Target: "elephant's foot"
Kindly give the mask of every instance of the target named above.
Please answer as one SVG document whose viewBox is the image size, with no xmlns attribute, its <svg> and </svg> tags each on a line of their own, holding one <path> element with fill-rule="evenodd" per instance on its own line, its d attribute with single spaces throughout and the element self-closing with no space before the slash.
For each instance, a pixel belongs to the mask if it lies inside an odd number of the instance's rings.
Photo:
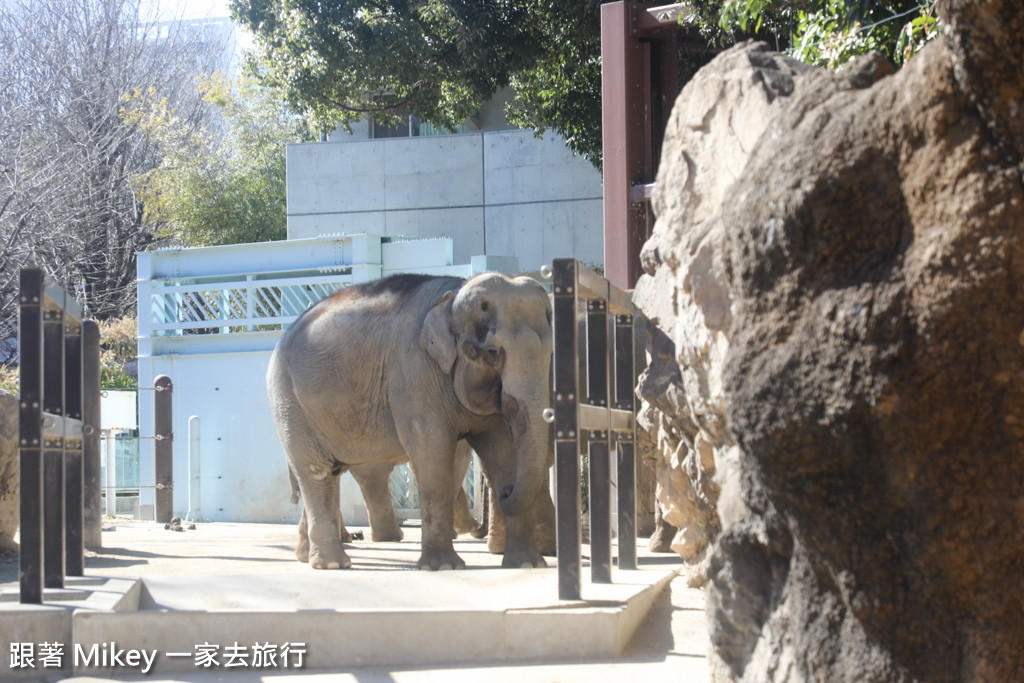
<svg viewBox="0 0 1024 683">
<path fill-rule="evenodd" d="M 651 552 L 664 553 L 669 553 L 673 552 L 671 544 L 677 532 L 676 528 L 662 519 L 658 521 L 655 531 L 651 536 L 648 543 L 648 548 Z"/>
<path fill-rule="evenodd" d="M 371 535 L 373 542 L 398 542 L 402 541 L 404 537 L 404 533 L 400 527 L 396 525 L 392 528 L 383 529 L 379 530 L 371 526 Z"/>
<path fill-rule="evenodd" d="M 474 520 L 474 524 L 464 525 L 456 524 L 453 533 L 453 538 L 457 538 L 460 534 L 469 534 L 476 538 L 482 538 L 486 536 L 487 532 L 485 527 Z"/>
<path fill-rule="evenodd" d="M 430 551 L 424 550 L 418 561 L 418 568 L 433 571 L 442 570 L 465 569 L 465 563 L 452 548 L 439 551 Z"/>
<path fill-rule="evenodd" d="M 506 540 L 506 531 L 503 518 L 499 516 L 492 516 L 487 540 L 488 550 L 491 554 L 501 554 L 505 552 Z"/>
<path fill-rule="evenodd" d="M 555 557 L 557 553 L 556 532 L 554 521 L 546 522 L 535 527 L 533 538 L 534 544 L 542 555 Z"/>
<path fill-rule="evenodd" d="M 296 558 L 301 562 L 306 563 L 309 561 L 310 545 L 308 538 L 301 538 L 296 545 L 295 550 Z"/>
<path fill-rule="evenodd" d="M 312 547 L 309 554 L 309 564 L 315 569 L 346 569 L 351 567 L 352 563 L 349 557 L 341 547 L 339 542 L 336 548 L 331 549 L 318 546 Z"/>
<path fill-rule="evenodd" d="M 526 549 L 512 550 L 506 549 L 502 562 L 502 568 L 540 568 L 547 567 L 547 563 L 539 553 L 532 549 Z"/>
</svg>

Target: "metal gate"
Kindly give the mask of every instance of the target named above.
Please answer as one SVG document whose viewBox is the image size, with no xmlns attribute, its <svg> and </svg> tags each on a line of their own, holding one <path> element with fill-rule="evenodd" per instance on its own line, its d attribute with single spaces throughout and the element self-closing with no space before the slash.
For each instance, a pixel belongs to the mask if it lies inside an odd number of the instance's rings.
<svg viewBox="0 0 1024 683">
<path fill-rule="evenodd" d="M 95 321 L 83 321 L 82 307 L 39 269 L 24 269 L 20 271 L 19 320 L 20 596 L 21 603 L 42 603 L 45 588 L 63 588 L 65 576 L 83 576 L 85 533 L 99 537 L 99 333 Z"/>
<path fill-rule="evenodd" d="M 634 337 L 636 324 L 642 321 L 628 294 L 574 259 L 555 259 L 552 270 L 553 281 L 555 476 L 557 525 L 557 550 L 560 599 L 580 599 L 581 536 L 580 531 L 580 453 L 589 455 L 589 503 L 591 554 L 591 580 L 595 583 L 611 583 L 611 449 L 614 444 L 617 470 L 618 533 L 618 569 L 636 569 L 635 430 L 635 387 L 640 368 L 636 361 Z M 586 326 L 578 326 L 577 314 L 581 301 L 586 301 Z"/>
</svg>

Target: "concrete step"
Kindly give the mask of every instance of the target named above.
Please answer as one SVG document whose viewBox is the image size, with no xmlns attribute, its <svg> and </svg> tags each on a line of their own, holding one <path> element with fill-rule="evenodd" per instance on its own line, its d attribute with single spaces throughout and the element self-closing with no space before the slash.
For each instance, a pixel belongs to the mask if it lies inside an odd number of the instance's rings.
<svg viewBox="0 0 1024 683">
<path fill-rule="evenodd" d="M 350 669 L 354 667 L 438 667 L 530 662 L 609 661 L 621 656 L 632 636 L 679 567 L 678 563 L 654 564 L 635 571 L 613 570 L 613 584 L 591 584 L 585 566 L 581 601 L 557 599 L 557 569 L 502 569 L 479 541 L 461 541 L 456 547 L 473 569 L 429 573 L 413 569 L 419 552 L 415 529 L 407 538 L 402 544 L 361 544 L 351 552 L 356 569 L 319 572 L 296 563 L 271 566 L 261 573 L 188 573 L 147 574 L 136 578 L 91 576 L 69 581 L 66 592 L 49 594 L 45 606 L 23 606 L 9 599 L 0 601 L 0 637 L 11 643 L 62 643 L 64 675 L 173 676 L 206 672 L 279 674 Z M 0 675 L 29 676 L 47 672 L 5 667 Z M 196 570 L 209 565 L 195 561 Z"/>
</svg>

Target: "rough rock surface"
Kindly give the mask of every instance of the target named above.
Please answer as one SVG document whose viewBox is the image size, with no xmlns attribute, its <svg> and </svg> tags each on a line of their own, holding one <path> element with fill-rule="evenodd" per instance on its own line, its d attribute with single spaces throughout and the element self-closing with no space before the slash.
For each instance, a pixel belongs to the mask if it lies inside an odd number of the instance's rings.
<svg viewBox="0 0 1024 683">
<path fill-rule="evenodd" d="M 696 567 L 690 583 L 702 583 L 708 546 L 719 530 L 717 469 L 733 467 L 738 455 L 728 425 L 722 379 L 732 317 L 728 278 L 724 266 L 726 229 L 720 212 L 727 190 L 744 169 L 752 149 L 768 124 L 774 101 L 791 93 L 794 75 L 810 68 L 803 64 L 780 58 L 762 45 L 749 45 L 726 52 L 692 79 L 680 95 L 668 124 L 654 199 L 658 221 L 643 254 L 645 273 L 635 289 L 634 300 L 654 324 L 648 349 L 652 362 L 640 380 L 641 410 L 639 424 L 656 443 L 657 495 L 665 521 L 677 528 L 670 547 Z"/>
<path fill-rule="evenodd" d="M 18 528 L 19 512 L 18 492 L 19 482 L 18 453 L 17 443 L 18 431 L 18 410 L 16 396 L 6 391 L 0 389 L 0 553 L 18 548 L 13 539 Z"/>
<path fill-rule="evenodd" d="M 690 419 L 711 438 L 721 489 L 718 508 L 722 528 L 710 560 L 708 602 L 713 668 L 718 681 L 1020 681 L 1024 625 L 1024 312 L 1020 278 L 1024 270 L 1024 10 L 1018 0 L 939 0 L 947 31 L 895 75 L 881 58 L 863 58 L 838 73 L 805 69 L 750 43 L 727 52 L 706 68 L 726 82 L 707 95 L 706 121 L 693 117 L 689 133 L 714 132 L 732 92 L 755 98 L 770 90 L 762 131 L 729 130 L 745 154 L 736 165 L 705 166 L 684 147 L 678 174 L 659 171 L 659 227 L 647 253 L 650 278 L 673 282 L 672 296 L 645 306 L 675 343 L 685 409 L 662 420 Z M 704 319 L 687 320 L 701 303 L 697 273 L 712 273 L 716 289 L 725 293 L 730 319 L 705 346 L 687 341 L 716 329 Z M 671 227 L 661 223 L 676 205 L 691 214 Z M 704 173 L 709 187 L 724 187 L 720 195 L 693 195 Z M 685 90 L 673 113 L 690 106 Z M 708 244 L 710 268 L 698 265 Z M 690 386 L 687 372 L 707 385 Z"/>
</svg>

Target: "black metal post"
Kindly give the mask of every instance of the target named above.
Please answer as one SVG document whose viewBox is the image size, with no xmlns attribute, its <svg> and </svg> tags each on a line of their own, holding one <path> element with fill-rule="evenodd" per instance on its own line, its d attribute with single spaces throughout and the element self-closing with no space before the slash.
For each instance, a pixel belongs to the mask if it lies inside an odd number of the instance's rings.
<svg viewBox="0 0 1024 683">
<path fill-rule="evenodd" d="M 44 584 L 46 588 L 63 588 L 65 572 L 65 435 L 64 407 L 65 401 L 64 292 L 55 292 L 59 298 L 52 309 L 44 305 L 43 322 L 44 408 L 49 415 L 44 416 L 43 464 L 44 474 Z"/>
<path fill-rule="evenodd" d="M 581 597 L 581 550 L 580 527 L 580 480 L 577 390 L 578 384 L 576 304 L 577 278 L 575 259 L 556 259 L 553 263 L 553 350 L 555 405 L 555 470 L 559 599 L 578 601 Z"/>
<path fill-rule="evenodd" d="M 81 423 L 65 431 L 65 471 L 66 547 L 65 570 L 67 576 L 84 576 L 83 476 L 83 436 Z M 65 312 L 65 412 L 67 418 L 82 421 L 83 402 L 82 323 Z"/>
<path fill-rule="evenodd" d="M 611 583 L 611 546 L 610 473 L 609 431 L 590 431 L 589 436 L 589 504 L 591 558 L 591 582 L 596 583 Z"/>
<path fill-rule="evenodd" d="M 43 590 L 43 469 L 42 464 L 43 338 L 42 306 L 44 277 L 40 269 L 23 269 L 20 274 L 19 311 L 19 448 L 20 472 L 19 491 L 20 537 L 20 602 L 38 604 L 42 602 Z"/>
<path fill-rule="evenodd" d="M 636 531 L 636 472 L 634 442 L 631 433 L 619 433 L 617 437 L 616 450 L 617 455 L 618 535 L 618 565 L 620 569 L 637 569 Z"/>
<path fill-rule="evenodd" d="M 605 430 L 589 432 L 588 444 L 589 474 L 589 506 L 591 561 L 591 580 L 595 583 L 611 583 L 610 470 L 609 435 Z M 588 300 L 587 321 L 587 344 L 586 351 L 588 374 L 588 404 L 602 408 L 608 408 L 609 358 L 607 302 L 601 299 Z"/>
<path fill-rule="evenodd" d="M 173 516 L 173 444 L 172 401 L 173 385 L 171 379 L 165 375 L 161 375 L 154 379 L 155 398 L 154 403 L 155 447 L 155 461 L 154 465 L 156 489 L 155 496 L 155 521 L 162 523 L 170 522 Z"/>
<path fill-rule="evenodd" d="M 635 443 L 635 420 L 632 431 L 617 433 L 618 531 L 618 565 L 620 569 L 635 569 L 637 565 L 636 538 L 636 482 Z M 615 320 L 615 408 L 635 412 L 635 388 L 637 375 L 634 351 L 634 328 L 632 316 L 620 315 Z"/>
<path fill-rule="evenodd" d="M 99 335 L 98 326 L 95 321 L 84 321 L 82 333 L 83 355 L 83 490 L 83 540 L 86 547 L 100 547 L 102 543 L 101 533 L 102 523 L 100 429 L 101 423 L 100 392 Z"/>
</svg>

